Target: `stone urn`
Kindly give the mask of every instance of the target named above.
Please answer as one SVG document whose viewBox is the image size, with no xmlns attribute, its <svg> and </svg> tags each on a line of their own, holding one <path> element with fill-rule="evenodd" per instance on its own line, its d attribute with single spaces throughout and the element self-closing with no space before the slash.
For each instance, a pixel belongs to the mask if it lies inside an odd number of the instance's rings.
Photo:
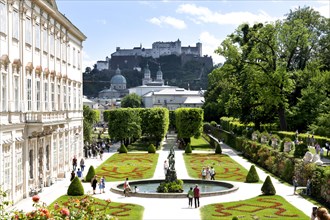
<svg viewBox="0 0 330 220">
<path fill-rule="evenodd" d="M 252 133 L 252 140 L 254 141 L 258 140 L 258 134 L 256 133 Z"/>
<path fill-rule="evenodd" d="M 284 150 L 282 151 L 286 152 L 290 152 L 291 151 L 292 143 L 293 142 L 285 142 L 284 145 Z"/>
<path fill-rule="evenodd" d="M 279 142 L 277 138 L 272 138 L 271 141 L 271 146 L 275 149 L 279 148 L 278 147 L 278 143 L 279 145 L 278 141 Z"/>
<path fill-rule="evenodd" d="M 261 143 L 263 144 L 267 144 L 268 143 L 268 139 L 267 136 L 263 135 L 261 138 Z"/>
</svg>

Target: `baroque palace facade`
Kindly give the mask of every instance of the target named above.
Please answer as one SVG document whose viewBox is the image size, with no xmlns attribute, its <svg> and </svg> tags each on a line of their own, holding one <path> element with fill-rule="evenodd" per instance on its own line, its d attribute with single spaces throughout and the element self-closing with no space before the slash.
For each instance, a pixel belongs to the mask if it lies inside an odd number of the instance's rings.
<svg viewBox="0 0 330 220">
<path fill-rule="evenodd" d="M 82 157 L 83 145 L 82 79 L 82 43 L 87 37 L 63 15 L 58 11 L 55 0 L 0 0 L 0 187 L 7 192 L 8 198 L 15 202 L 29 196 L 31 188 L 40 188 L 51 185 L 58 178 L 64 177 L 66 172 L 70 170 L 73 156 Z"/>
</svg>

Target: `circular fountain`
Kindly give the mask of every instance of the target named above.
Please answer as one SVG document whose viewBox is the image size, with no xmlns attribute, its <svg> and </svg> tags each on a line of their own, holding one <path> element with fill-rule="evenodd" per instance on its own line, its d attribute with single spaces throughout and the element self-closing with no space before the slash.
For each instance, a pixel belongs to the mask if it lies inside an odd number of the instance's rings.
<svg viewBox="0 0 330 220">
<path fill-rule="evenodd" d="M 173 182 L 177 180 L 177 176 L 175 168 L 175 154 L 173 146 L 170 150 L 168 157 L 169 163 L 169 167 L 166 172 L 165 181 L 160 179 L 152 180 L 144 180 L 130 181 L 130 185 L 133 190 L 136 185 L 139 190 L 138 192 L 129 193 L 132 196 L 138 197 L 157 198 L 187 198 L 187 193 L 191 187 L 194 188 L 196 184 L 199 186 L 202 197 L 209 196 L 213 196 L 225 194 L 235 191 L 239 188 L 238 187 L 230 183 L 212 180 L 207 180 L 187 179 L 181 180 L 183 181 L 182 192 L 169 193 L 157 192 L 157 188 L 161 183 L 166 182 Z M 123 188 L 124 184 L 123 183 L 111 188 L 110 190 L 115 193 L 123 194 Z"/>
<path fill-rule="evenodd" d="M 211 196 L 215 196 L 229 193 L 237 190 L 238 187 L 230 183 L 225 182 L 217 181 L 190 179 L 183 179 L 184 184 L 182 193 L 158 193 L 157 188 L 161 182 L 164 182 L 164 180 L 159 179 L 157 180 L 146 180 L 130 181 L 130 185 L 133 190 L 136 185 L 140 191 L 136 193 L 132 192 L 130 196 L 140 197 L 155 198 L 187 198 L 187 193 L 190 187 L 194 188 L 197 183 L 199 187 L 201 192 L 201 197 Z M 115 193 L 123 194 L 123 184 L 120 184 L 111 188 L 111 191 Z"/>
</svg>

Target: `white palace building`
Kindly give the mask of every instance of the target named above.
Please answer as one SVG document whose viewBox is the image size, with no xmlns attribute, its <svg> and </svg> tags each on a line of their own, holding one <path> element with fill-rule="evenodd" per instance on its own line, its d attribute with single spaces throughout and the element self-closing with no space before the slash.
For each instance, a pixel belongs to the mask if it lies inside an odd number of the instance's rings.
<svg viewBox="0 0 330 220">
<path fill-rule="evenodd" d="M 63 15 L 57 9 L 55 0 L 0 0 L 0 187 L 8 193 L 8 198 L 15 203 L 28 196 L 31 188 L 48 186 L 59 178 L 63 177 L 65 173 L 71 169 L 71 162 L 74 155 L 78 158 L 82 157 L 83 145 L 82 79 L 82 43 L 87 37 Z"/>
</svg>

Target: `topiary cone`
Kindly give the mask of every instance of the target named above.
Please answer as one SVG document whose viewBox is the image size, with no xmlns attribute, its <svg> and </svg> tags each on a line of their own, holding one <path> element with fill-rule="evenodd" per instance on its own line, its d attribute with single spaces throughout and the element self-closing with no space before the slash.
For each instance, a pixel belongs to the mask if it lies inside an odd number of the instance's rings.
<svg viewBox="0 0 330 220">
<path fill-rule="evenodd" d="M 267 176 L 263 185 L 261 189 L 261 190 L 264 195 L 275 195 L 276 193 L 276 191 L 269 176 Z"/>
<path fill-rule="evenodd" d="M 250 169 L 246 177 L 246 182 L 248 183 L 252 183 L 259 182 L 259 178 L 258 174 L 254 165 L 253 164 L 250 168 Z"/>
<path fill-rule="evenodd" d="M 189 142 L 186 146 L 185 151 L 186 154 L 191 154 L 192 152 L 191 144 Z"/>
<path fill-rule="evenodd" d="M 84 189 L 79 178 L 77 177 L 75 177 L 71 182 L 71 183 L 68 188 L 67 193 L 67 195 L 72 196 L 80 196 L 84 195 Z"/>
<path fill-rule="evenodd" d="M 222 154 L 222 150 L 220 145 L 221 144 L 217 143 L 216 144 L 215 154 Z"/>
<path fill-rule="evenodd" d="M 86 176 L 85 179 L 86 182 L 91 182 L 92 179 L 95 175 L 95 170 L 93 166 L 90 166 L 90 167 Z"/>
</svg>

